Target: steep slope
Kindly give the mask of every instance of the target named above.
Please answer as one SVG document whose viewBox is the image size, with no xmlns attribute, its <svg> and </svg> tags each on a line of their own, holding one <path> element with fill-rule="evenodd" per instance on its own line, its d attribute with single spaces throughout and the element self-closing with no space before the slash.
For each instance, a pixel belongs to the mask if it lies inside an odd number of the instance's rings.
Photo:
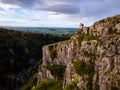
<svg viewBox="0 0 120 90">
<path fill-rule="evenodd" d="M 120 15 L 116 15 L 116 16 L 107 18 L 97 22 L 95 22 L 93 26 L 82 28 L 84 29 L 77 30 L 70 40 L 68 40 L 61 42 L 44 46 L 43 49 L 43 62 L 41 67 L 39 70 L 38 79 L 38 83 L 36 87 L 33 87 L 33 89 L 39 90 L 46 90 L 41 88 L 42 82 L 45 78 L 55 79 L 61 82 L 62 80 L 62 85 L 63 89 L 68 90 L 120 90 Z M 53 88 L 52 87 L 47 84 L 50 88 Z M 53 90 L 51 89 L 46 89 L 47 90 Z"/>
<path fill-rule="evenodd" d="M 9 30 L 1 28 L 0 29 L 0 90 L 12 90 L 21 86 L 25 83 L 26 83 L 29 78 L 35 73 L 37 72 L 38 65 L 41 64 L 41 61 L 39 61 L 42 57 L 42 46 L 48 44 L 63 40 L 67 39 L 67 37 L 64 37 L 56 36 L 48 34 L 24 32 L 20 31 Z"/>
</svg>

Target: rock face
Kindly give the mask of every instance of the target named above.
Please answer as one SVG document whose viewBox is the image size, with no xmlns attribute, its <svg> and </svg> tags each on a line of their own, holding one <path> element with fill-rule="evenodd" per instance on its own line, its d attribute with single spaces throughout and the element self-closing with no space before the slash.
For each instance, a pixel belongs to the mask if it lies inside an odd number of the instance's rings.
<svg viewBox="0 0 120 90">
<path fill-rule="evenodd" d="M 120 14 L 116 16 L 107 18 L 103 20 L 96 22 L 95 22 L 93 26 L 82 28 L 84 29 L 77 30 L 70 40 L 65 41 L 49 45 L 44 46 L 43 49 L 43 61 L 40 71 L 39 69 L 38 80 L 40 81 L 41 79 L 48 78 L 57 79 L 59 78 L 50 71 L 49 67 L 56 65 L 67 66 L 65 67 L 65 71 L 63 74 L 63 89 L 68 85 L 73 82 L 76 83 L 80 90 L 120 90 Z"/>
</svg>

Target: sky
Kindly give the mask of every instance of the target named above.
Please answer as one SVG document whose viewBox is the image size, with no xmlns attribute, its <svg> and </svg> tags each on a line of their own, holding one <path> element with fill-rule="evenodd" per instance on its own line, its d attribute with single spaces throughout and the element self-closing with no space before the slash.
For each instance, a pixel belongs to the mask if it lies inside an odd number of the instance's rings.
<svg viewBox="0 0 120 90">
<path fill-rule="evenodd" d="M 102 19 L 119 14 L 120 14 L 120 0 L 0 0 L 0 26 L 10 26 L 29 27 L 71 27 L 69 28 L 75 27 L 79 27 L 79 23 L 81 22 L 84 23 L 85 26 L 89 26 L 93 24 L 95 22 Z"/>
</svg>

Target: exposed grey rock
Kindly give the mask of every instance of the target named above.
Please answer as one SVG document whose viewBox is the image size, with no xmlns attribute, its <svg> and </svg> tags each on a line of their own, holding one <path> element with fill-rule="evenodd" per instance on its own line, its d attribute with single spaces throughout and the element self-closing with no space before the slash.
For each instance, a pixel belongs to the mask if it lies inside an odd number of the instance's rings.
<svg viewBox="0 0 120 90">
<path fill-rule="evenodd" d="M 44 78 L 54 78 L 56 79 L 47 68 L 49 66 L 54 65 L 52 64 L 59 65 L 65 65 L 66 67 L 64 75 L 63 88 L 65 88 L 69 83 L 74 82 L 76 83 L 78 87 L 82 90 L 112 90 L 114 86 L 118 90 L 120 90 L 120 36 L 118 33 L 110 31 L 111 30 L 115 29 L 120 30 L 120 25 L 119 18 L 120 20 L 120 15 L 114 17 L 105 19 L 94 23 L 94 25 L 89 27 L 83 28 L 83 30 L 79 30 L 75 32 L 75 33 L 71 38 L 70 40 L 65 41 L 57 43 L 58 44 L 47 45 L 43 47 L 43 57 L 42 70 L 40 70 L 38 76 L 38 80 L 40 80 Z M 83 61 L 88 65 L 92 66 L 93 64 L 94 71 L 92 77 L 91 75 L 91 78 L 89 74 L 79 75 L 76 73 L 73 67 L 73 62 L 77 59 Z M 86 34 L 90 34 L 89 35 L 88 39 L 91 39 L 89 40 L 85 40 L 83 39 Z M 51 57 L 51 50 L 53 50 L 55 55 L 53 59 L 53 57 Z M 98 38 L 99 39 L 91 38 L 91 37 L 95 35 L 96 36 L 97 34 Z M 50 51 L 50 47 L 55 47 L 51 49 Z M 89 86 L 89 84 L 91 85 L 93 86 Z M 91 89 L 89 88 L 92 87 Z M 92 64 L 91 62 L 92 60 Z"/>
<path fill-rule="evenodd" d="M 120 24 L 119 22 L 116 26 L 115 24 L 115 28 L 120 32 Z"/>
<path fill-rule="evenodd" d="M 104 28 L 102 27 L 98 27 L 97 30 L 97 36 L 98 36 L 102 35 L 103 31 Z"/>
<path fill-rule="evenodd" d="M 109 33 L 109 29 L 110 28 L 106 27 L 103 32 L 102 36 L 104 37 L 105 36 Z"/>
<path fill-rule="evenodd" d="M 106 54 L 107 56 L 111 56 L 115 55 L 116 51 L 116 46 L 114 45 L 110 45 L 110 47 L 106 50 Z"/>
<path fill-rule="evenodd" d="M 48 71 L 45 67 L 41 67 L 43 68 L 39 71 L 38 76 L 38 82 L 43 79 L 46 78 L 54 79 L 54 78 L 49 70 Z"/>
</svg>

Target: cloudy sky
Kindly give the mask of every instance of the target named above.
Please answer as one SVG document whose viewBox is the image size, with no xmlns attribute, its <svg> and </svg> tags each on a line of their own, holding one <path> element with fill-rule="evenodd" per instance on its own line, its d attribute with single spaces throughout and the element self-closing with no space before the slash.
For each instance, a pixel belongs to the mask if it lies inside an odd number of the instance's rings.
<svg viewBox="0 0 120 90">
<path fill-rule="evenodd" d="M 120 0 L 0 0 L 0 26 L 21 26 L 40 27 L 79 27 L 79 23 L 82 22 L 87 26 L 92 25 L 94 22 L 104 18 L 118 14 L 120 14 Z"/>
</svg>

